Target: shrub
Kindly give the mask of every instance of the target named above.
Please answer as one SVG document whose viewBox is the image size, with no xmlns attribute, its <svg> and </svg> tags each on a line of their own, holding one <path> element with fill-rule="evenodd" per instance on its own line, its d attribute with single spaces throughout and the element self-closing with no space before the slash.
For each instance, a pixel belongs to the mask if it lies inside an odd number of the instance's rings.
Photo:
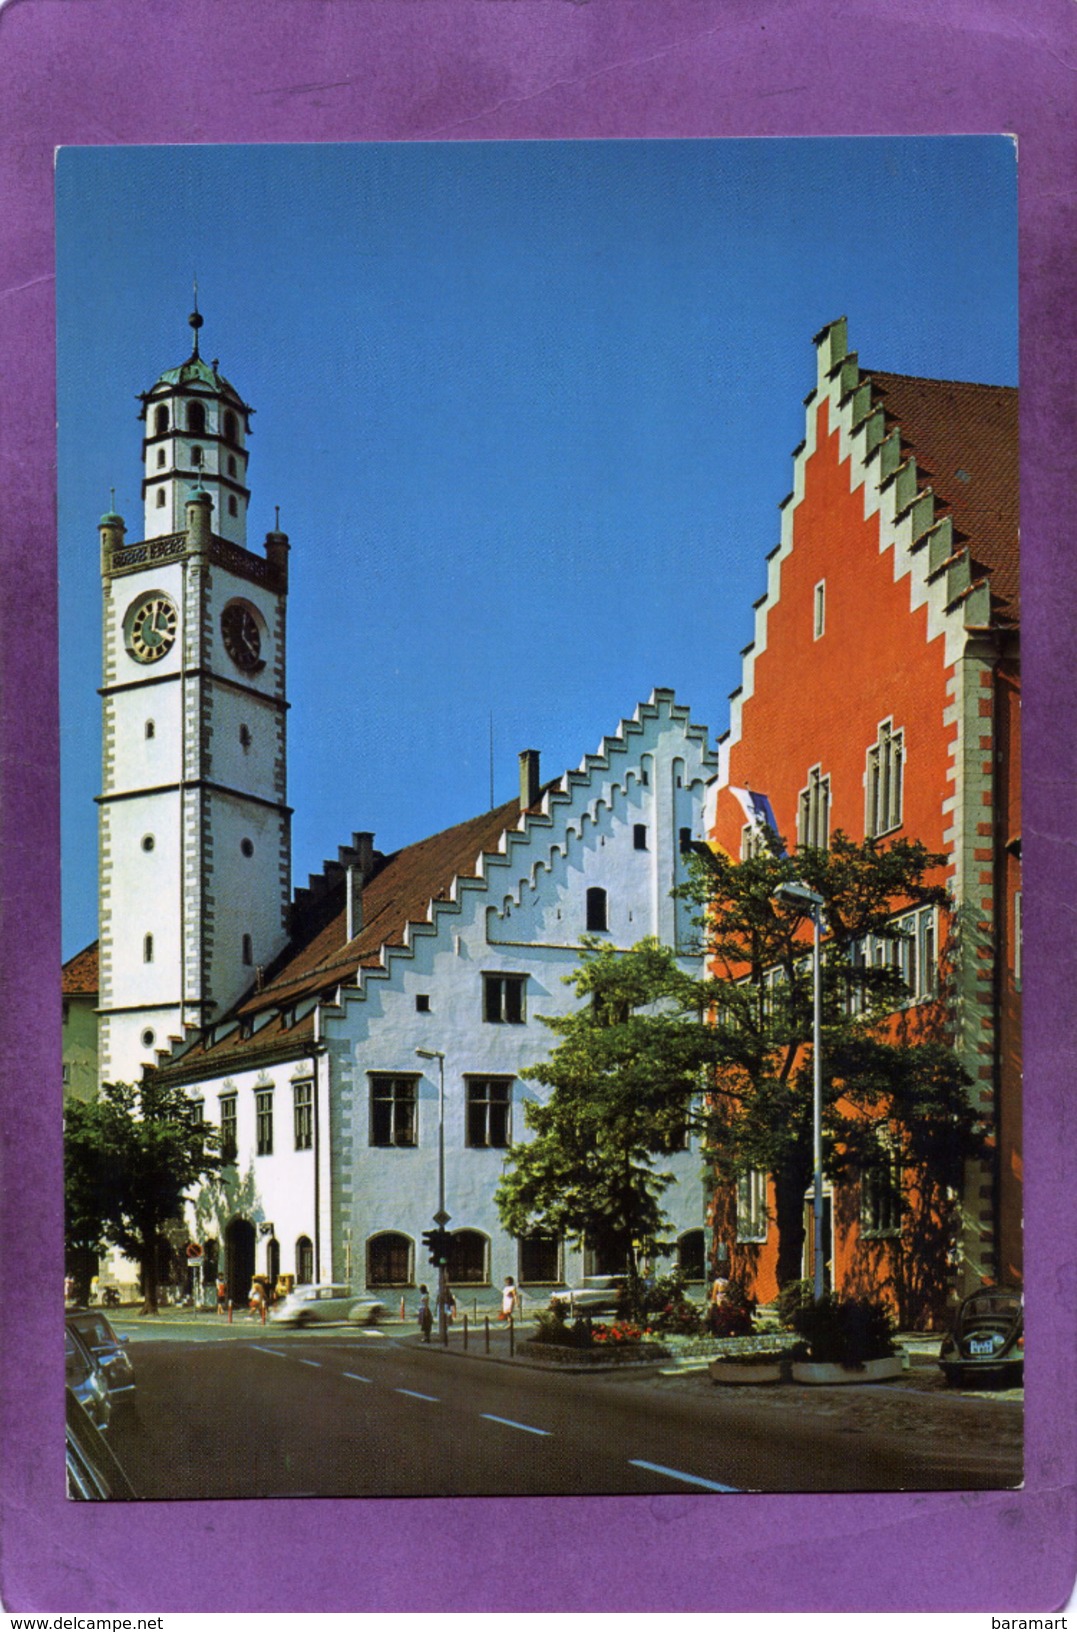
<svg viewBox="0 0 1077 1632">
<path fill-rule="evenodd" d="M 803 1357 L 813 1362 L 838 1364 L 848 1369 L 860 1369 L 866 1361 L 888 1357 L 895 1352 L 893 1321 L 887 1307 L 879 1301 L 865 1298 L 839 1298 L 831 1293 L 818 1302 L 802 1306 L 793 1314 L 792 1327 L 804 1341 L 806 1352 Z"/>
<path fill-rule="evenodd" d="M 794 1318 L 798 1310 L 811 1304 L 813 1300 L 813 1281 L 809 1278 L 788 1282 L 780 1289 L 777 1306 L 780 1324 L 785 1329 L 792 1329 L 794 1325 Z"/>
<path fill-rule="evenodd" d="M 531 1341 L 570 1347 L 582 1348 L 591 1347 L 593 1339 L 592 1321 L 587 1316 L 581 1316 L 570 1322 L 568 1318 L 569 1308 L 564 1302 L 554 1301 L 548 1310 L 540 1311 L 535 1318 L 535 1328 L 531 1336 Z"/>
</svg>

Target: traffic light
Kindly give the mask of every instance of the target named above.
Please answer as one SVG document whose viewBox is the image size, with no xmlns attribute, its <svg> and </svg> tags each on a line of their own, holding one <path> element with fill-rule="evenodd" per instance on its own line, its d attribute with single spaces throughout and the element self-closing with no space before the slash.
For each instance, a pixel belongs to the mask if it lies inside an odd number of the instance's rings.
<svg viewBox="0 0 1077 1632">
<path fill-rule="evenodd" d="M 437 1228 L 423 1232 L 422 1239 L 427 1251 L 429 1261 L 433 1267 L 440 1268 L 445 1267 L 448 1262 L 449 1234 L 444 1228 Z"/>
</svg>

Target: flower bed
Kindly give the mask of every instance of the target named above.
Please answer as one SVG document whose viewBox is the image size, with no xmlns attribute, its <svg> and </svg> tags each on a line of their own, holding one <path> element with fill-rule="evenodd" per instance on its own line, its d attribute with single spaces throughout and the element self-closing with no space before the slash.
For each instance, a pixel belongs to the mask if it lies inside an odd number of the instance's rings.
<svg viewBox="0 0 1077 1632">
<path fill-rule="evenodd" d="M 516 1344 L 516 1354 L 523 1358 L 554 1363 L 584 1366 L 635 1363 L 657 1363 L 669 1357 L 669 1351 L 662 1344 L 646 1340 L 609 1343 L 597 1343 L 589 1347 L 562 1345 L 547 1342 L 524 1340 Z"/>
</svg>

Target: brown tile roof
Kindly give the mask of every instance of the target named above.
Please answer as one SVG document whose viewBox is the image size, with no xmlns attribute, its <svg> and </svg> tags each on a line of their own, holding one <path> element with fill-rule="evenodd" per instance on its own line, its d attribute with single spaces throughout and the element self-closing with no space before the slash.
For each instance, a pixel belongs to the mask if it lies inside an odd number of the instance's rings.
<svg viewBox="0 0 1077 1632">
<path fill-rule="evenodd" d="M 899 425 L 903 443 L 915 454 L 919 475 L 928 481 L 951 514 L 957 540 L 968 544 L 974 565 L 989 574 L 994 614 L 1003 622 L 1019 621 L 1018 456 L 1018 392 L 1016 388 L 906 376 L 864 369 L 889 419 Z"/>
<path fill-rule="evenodd" d="M 98 964 L 98 941 L 94 941 L 62 965 L 62 992 L 64 996 L 83 995 L 97 995 L 99 987 Z"/>
<path fill-rule="evenodd" d="M 283 954 L 266 970 L 260 988 L 250 992 L 233 1013 L 242 1023 L 214 1042 L 212 1031 L 181 1053 L 182 1069 L 218 1059 L 223 1065 L 238 1055 L 303 1044 L 313 1032 L 311 1015 L 289 1027 L 277 1015 L 251 1034 L 250 1021 L 267 1010 L 287 1009 L 347 984 L 356 984 L 359 967 L 378 968 L 382 946 L 404 946 L 407 925 L 426 922 L 431 901 L 447 899 L 454 878 L 478 875 L 481 854 L 497 850 L 503 834 L 518 822 L 520 811 L 518 798 L 502 806 L 418 842 L 380 860 L 362 891 L 362 930 L 350 942 L 345 940 L 346 910 L 344 875 L 334 880 L 323 895 L 306 908 Z"/>
</svg>

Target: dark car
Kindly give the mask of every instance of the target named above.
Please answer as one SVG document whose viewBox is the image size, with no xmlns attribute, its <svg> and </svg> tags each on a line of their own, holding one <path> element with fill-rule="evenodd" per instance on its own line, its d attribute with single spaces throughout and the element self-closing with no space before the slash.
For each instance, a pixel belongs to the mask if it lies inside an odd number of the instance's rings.
<svg viewBox="0 0 1077 1632">
<path fill-rule="evenodd" d="M 68 1389 L 83 1408 L 97 1428 L 104 1430 L 108 1426 L 112 1408 L 105 1374 L 69 1320 L 65 1322 L 65 1381 Z"/>
<path fill-rule="evenodd" d="M 999 1387 L 1016 1386 L 1022 1382 L 1024 1349 L 1022 1292 L 1014 1288 L 989 1287 L 979 1289 L 966 1297 L 957 1309 L 950 1331 L 943 1340 L 938 1363 L 948 1383 L 979 1383 Z"/>
<path fill-rule="evenodd" d="M 128 1407 L 134 1403 L 135 1379 L 132 1365 L 124 1346 L 126 1338 L 118 1336 L 105 1316 L 97 1310 L 87 1309 L 69 1313 L 66 1318 L 68 1327 L 74 1331 L 99 1365 L 104 1375 L 112 1407 Z"/>
<path fill-rule="evenodd" d="M 120 1464 L 72 1388 L 66 1389 L 66 1432 L 65 1439 L 67 1490 L 69 1498 L 75 1500 L 130 1500 L 135 1498 L 135 1493 Z"/>
</svg>

